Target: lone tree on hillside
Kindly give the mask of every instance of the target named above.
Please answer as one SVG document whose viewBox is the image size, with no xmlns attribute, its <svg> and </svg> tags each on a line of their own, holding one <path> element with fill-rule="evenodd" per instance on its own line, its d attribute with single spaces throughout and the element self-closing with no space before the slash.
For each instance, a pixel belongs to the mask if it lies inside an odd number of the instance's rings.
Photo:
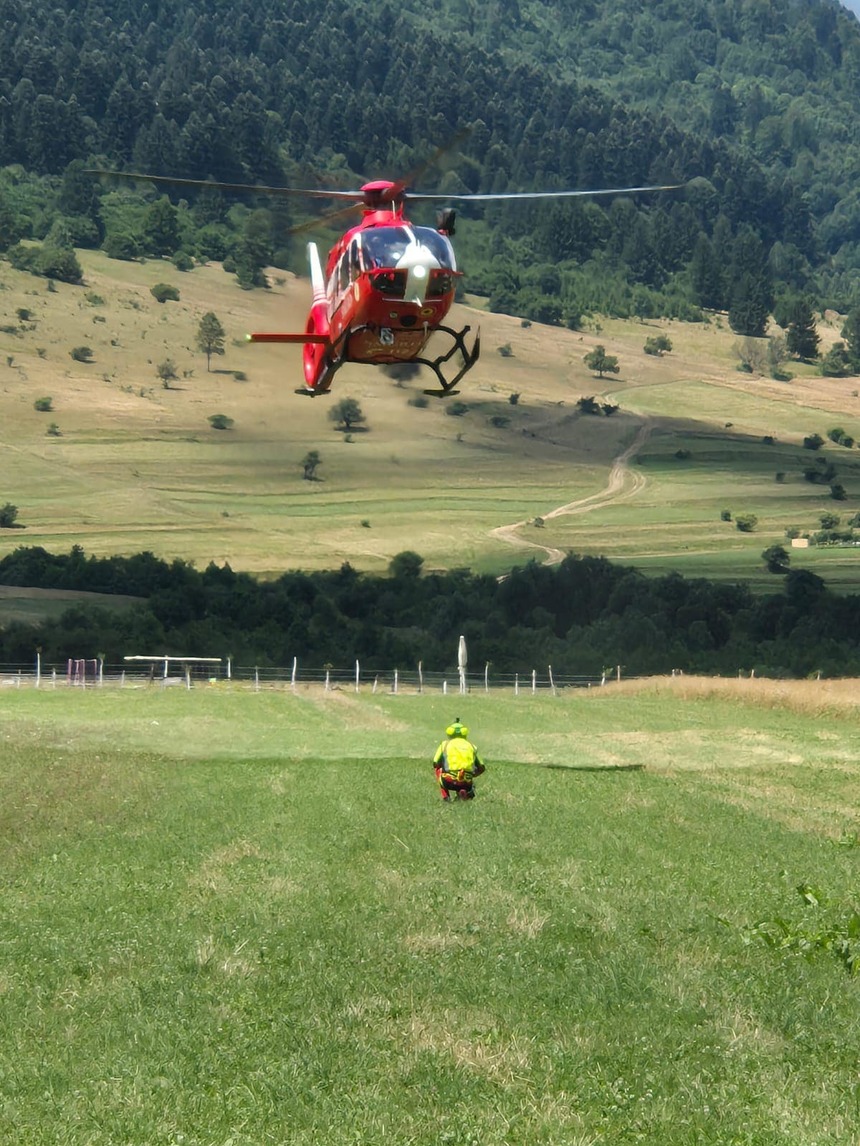
<svg viewBox="0 0 860 1146">
<path fill-rule="evenodd" d="M 4 506 L 0 507 L 0 528 L 12 528 L 18 516 L 18 507 L 8 502 Z"/>
<path fill-rule="evenodd" d="M 654 356 L 661 356 L 672 351 L 673 346 L 670 338 L 666 334 L 661 334 L 654 337 L 647 338 L 644 347 L 644 353 Z"/>
<path fill-rule="evenodd" d="M 775 574 L 784 574 L 789 571 L 790 561 L 790 556 L 785 548 L 779 544 L 774 544 L 765 549 L 761 555 L 768 572 Z"/>
<path fill-rule="evenodd" d="M 177 370 L 175 364 L 170 358 L 156 365 L 156 375 L 161 382 L 164 389 L 170 389 L 170 383 L 178 378 Z"/>
<path fill-rule="evenodd" d="M 221 355 L 225 353 L 225 345 L 226 332 L 214 312 L 207 312 L 200 321 L 197 334 L 197 346 L 207 356 L 207 372 L 211 372 L 211 358 L 212 354 Z"/>
<path fill-rule="evenodd" d="M 346 432 L 366 421 L 365 415 L 362 413 L 359 402 L 353 398 L 343 398 L 332 407 L 329 411 L 328 417 Z"/>
<path fill-rule="evenodd" d="M 303 472 L 303 479 L 311 481 L 316 480 L 316 470 L 322 460 L 318 450 L 309 450 L 306 454 L 302 462 Z"/>
<path fill-rule="evenodd" d="M 605 373 L 612 373 L 616 374 L 620 372 L 617 356 L 607 355 L 604 346 L 598 345 L 594 350 L 584 356 L 584 362 L 589 369 L 596 372 L 602 378 Z"/>
<path fill-rule="evenodd" d="M 425 559 L 415 552 L 407 549 L 395 555 L 389 563 L 389 573 L 396 578 L 416 579 L 420 576 Z"/>
</svg>

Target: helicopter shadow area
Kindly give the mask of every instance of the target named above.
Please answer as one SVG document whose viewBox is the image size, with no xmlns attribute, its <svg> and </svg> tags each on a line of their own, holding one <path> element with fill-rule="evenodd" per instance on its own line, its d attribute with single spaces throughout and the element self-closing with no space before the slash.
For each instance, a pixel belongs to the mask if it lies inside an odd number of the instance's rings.
<svg viewBox="0 0 860 1146">
<path fill-rule="evenodd" d="M 639 772 L 645 770 L 645 764 L 601 765 L 584 765 L 549 763 L 538 766 L 552 770 L 558 770 L 570 772 L 597 773 L 620 773 Z"/>
</svg>

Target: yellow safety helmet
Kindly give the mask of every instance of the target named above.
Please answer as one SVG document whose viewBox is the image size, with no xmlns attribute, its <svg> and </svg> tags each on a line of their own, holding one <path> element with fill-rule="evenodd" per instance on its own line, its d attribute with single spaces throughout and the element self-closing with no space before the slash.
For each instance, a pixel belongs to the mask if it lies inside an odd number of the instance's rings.
<svg viewBox="0 0 860 1146">
<path fill-rule="evenodd" d="M 459 723 L 459 718 L 455 718 L 455 722 L 446 728 L 446 735 L 450 738 L 459 737 L 468 738 L 469 730 L 466 726 Z"/>
</svg>

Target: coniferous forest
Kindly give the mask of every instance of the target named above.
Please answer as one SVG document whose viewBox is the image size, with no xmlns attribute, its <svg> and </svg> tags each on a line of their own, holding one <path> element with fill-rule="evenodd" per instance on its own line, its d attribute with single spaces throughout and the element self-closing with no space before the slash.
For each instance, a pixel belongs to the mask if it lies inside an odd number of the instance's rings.
<svg viewBox="0 0 860 1146">
<path fill-rule="evenodd" d="M 371 177 L 411 178 L 418 189 L 446 193 L 683 184 L 681 191 L 562 203 L 469 205 L 457 238 L 468 291 L 487 296 L 491 309 L 575 328 L 588 313 L 700 319 L 706 309 L 724 310 L 737 334 L 761 335 L 770 317 L 800 329 L 798 316 L 831 307 L 846 316 L 846 372 L 860 369 L 860 144 L 860 22 L 834 0 L 445 0 L 371 4 L 360 0 L 116 0 L 112 3 L 32 0 L 25 6 L 0 0 L 0 254 L 16 266 L 72 283 L 81 277 L 75 248 L 101 248 L 113 258 L 168 257 L 182 270 L 216 259 L 248 289 L 266 287 L 262 269 L 270 264 L 303 273 L 305 237 L 292 234 L 318 210 L 310 201 L 129 182 L 93 173 L 110 169 L 233 183 L 350 188 Z M 2 582 L 141 595 L 148 601 L 125 615 L 73 612 L 38 629 L 13 625 L 0 633 L 0 660 L 28 660 L 37 640 L 49 657 L 122 652 L 132 643 L 177 644 L 277 665 L 298 654 L 321 663 L 361 656 L 368 664 L 448 664 L 452 631 L 480 639 L 484 656 L 502 671 L 533 662 L 586 673 L 623 659 L 631 673 L 687 669 L 734 672 L 743 665 L 777 673 L 858 673 L 855 600 L 835 597 L 812 575 L 789 573 L 779 593 L 755 599 L 744 589 L 669 578 L 653 581 L 603 562 L 570 558 L 556 571 L 529 565 L 501 583 L 465 572 L 419 576 L 405 564 L 385 580 L 361 576 L 349 568 L 313 577 L 293 573 L 265 586 L 233 570 L 164 564 L 149 555 L 105 561 L 20 549 L 0 564 Z"/>
<path fill-rule="evenodd" d="M 288 233 L 311 209 L 308 203 L 119 183 L 84 174 L 94 167 L 233 182 L 345 188 L 366 177 L 414 177 L 422 190 L 460 192 L 687 184 L 681 193 L 558 204 L 470 206 L 459 244 L 469 290 L 490 296 L 493 308 L 575 326 L 585 312 L 696 317 L 702 307 L 728 310 L 739 333 L 760 334 L 768 312 L 785 313 L 798 298 L 846 313 L 859 304 L 856 272 L 860 263 L 860 146 L 854 128 L 860 90 L 860 22 L 833 0 L 668 0 L 652 3 L 515 0 L 366 3 L 356 0 L 259 2 L 33 3 L 24 8 L 3 2 L 0 37 L 0 247 L 11 258 L 60 277 L 75 276 L 75 265 L 56 256 L 72 247 L 102 247 L 117 258 L 171 254 L 187 267 L 196 259 L 223 259 L 251 287 L 267 262 L 303 271 L 303 244 Z M 48 252 L 20 246 L 20 240 L 39 240 Z"/>
</svg>

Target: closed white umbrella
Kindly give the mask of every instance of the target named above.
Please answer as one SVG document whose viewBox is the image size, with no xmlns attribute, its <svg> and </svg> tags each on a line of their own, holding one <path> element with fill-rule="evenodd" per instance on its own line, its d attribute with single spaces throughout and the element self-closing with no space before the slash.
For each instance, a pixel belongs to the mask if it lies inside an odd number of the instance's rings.
<svg viewBox="0 0 860 1146">
<path fill-rule="evenodd" d="M 461 634 L 459 638 L 458 655 L 459 687 L 460 694 L 466 694 L 466 683 L 467 651 L 465 637 Z"/>
</svg>

